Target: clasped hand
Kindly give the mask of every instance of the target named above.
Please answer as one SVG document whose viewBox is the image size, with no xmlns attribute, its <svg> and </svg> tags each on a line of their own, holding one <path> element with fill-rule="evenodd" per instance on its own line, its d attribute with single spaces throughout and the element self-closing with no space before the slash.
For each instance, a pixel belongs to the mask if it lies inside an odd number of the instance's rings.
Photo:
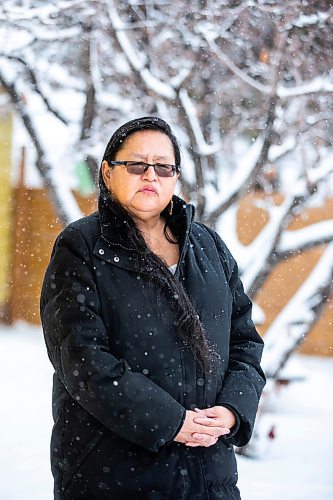
<svg viewBox="0 0 333 500">
<path fill-rule="evenodd" d="M 220 436 L 229 434 L 231 429 L 236 422 L 236 418 L 233 412 L 227 408 L 222 406 L 215 406 L 207 409 L 201 409 L 195 408 L 195 411 L 187 410 L 185 420 L 180 431 L 174 440 L 176 441 L 192 447 L 202 446 L 207 447 L 214 445 Z"/>
</svg>

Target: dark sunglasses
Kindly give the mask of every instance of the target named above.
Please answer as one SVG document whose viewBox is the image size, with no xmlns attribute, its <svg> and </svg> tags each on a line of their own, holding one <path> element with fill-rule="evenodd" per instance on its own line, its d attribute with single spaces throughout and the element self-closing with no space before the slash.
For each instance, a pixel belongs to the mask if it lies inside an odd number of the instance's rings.
<svg viewBox="0 0 333 500">
<path fill-rule="evenodd" d="M 108 165 L 122 165 L 126 167 L 128 173 L 136 175 L 141 175 L 145 173 L 151 165 L 154 169 L 156 174 L 160 177 L 170 177 L 174 176 L 175 172 L 180 172 L 179 166 L 169 164 L 165 164 L 159 163 L 151 164 L 139 161 L 108 161 Z"/>
</svg>

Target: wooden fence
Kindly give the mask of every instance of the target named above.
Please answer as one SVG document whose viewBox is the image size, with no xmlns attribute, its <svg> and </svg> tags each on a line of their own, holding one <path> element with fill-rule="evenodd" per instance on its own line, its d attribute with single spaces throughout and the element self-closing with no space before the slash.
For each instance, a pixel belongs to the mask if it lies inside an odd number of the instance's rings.
<svg viewBox="0 0 333 500">
<path fill-rule="evenodd" d="M 10 324 L 20 319 L 36 324 L 40 323 L 39 312 L 39 299 L 41 286 L 45 270 L 48 264 L 53 244 L 62 227 L 50 202 L 46 191 L 42 189 L 30 189 L 24 186 L 22 180 L 12 192 L 12 225 L 11 250 L 8 256 L 8 266 L 10 270 L 9 288 L 11 292 L 8 298 L 5 310 L 7 320 Z M 97 206 L 96 196 L 86 198 L 75 192 L 76 199 L 84 215 L 95 211 Z"/>
</svg>

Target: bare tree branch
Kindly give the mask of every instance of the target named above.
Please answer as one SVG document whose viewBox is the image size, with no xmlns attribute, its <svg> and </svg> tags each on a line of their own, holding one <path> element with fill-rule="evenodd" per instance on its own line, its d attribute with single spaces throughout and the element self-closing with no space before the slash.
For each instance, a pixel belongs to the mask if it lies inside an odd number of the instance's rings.
<svg viewBox="0 0 333 500">
<path fill-rule="evenodd" d="M 245 193 L 252 189 L 254 184 L 256 183 L 268 158 L 268 153 L 272 142 L 274 119 L 275 121 L 276 96 L 272 96 L 269 101 L 267 116 L 265 127 L 264 138 L 258 159 L 246 179 L 244 179 L 243 186 L 239 189 L 232 192 L 228 198 L 228 199 L 223 202 L 213 211 L 211 213 L 207 219 L 207 223 L 211 225 L 217 218 L 235 202 L 243 197 Z"/>
<path fill-rule="evenodd" d="M 80 141 L 82 141 L 89 137 L 90 131 L 95 115 L 95 89 L 92 77 L 91 64 L 91 26 L 84 26 L 84 30 L 86 34 L 84 42 L 83 53 L 83 61 L 82 63 L 84 67 L 86 76 L 86 98 L 82 120 Z"/>
<path fill-rule="evenodd" d="M 224 53 L 218 48 L 214 40 L 210 40 L 207 36 L 207 33 L 202 33 L 207 42 L 210 48 L 224 65 L 245 83 L 260 92 L 267 95 L 271 94 L 271 90 L 270 86 L 267 86 L 262 84 L 253 78 L 249 76 L 242 70 Z"/>
<path fill-rule="evenodd" d="M 14 21 L 24 21 L 47 17 L 58 14 L 61 10 L 62 11 L 68 10 L 78 5 L 82 5 L 82 0 L 65 0 L 61 1 L 58 1 L 56 5 L 52 5 L 48 4 L 42 7 L 38 7 L 27 9 L 26 6 L 21 7 L 15 6 L 8 6 L 8 1 L 7 5 L 3 6 L 3 13 L 0 13 L 0 20 L 8 21 L 8 17 L 9 18 Z"/>
<path fill-rule="evenodd" d="M 35 147 L 37 152 L 37 159 L 36 164 L 53 204 L 60 221 L 64 226 L 68 224 L 72 221 L 72 216 L 65 210 L 69 203 L 64 203 L 64 197 L 69 194 L 63 185 L 60 190 L 60 188 L 54 181 L 52 177 L 52 171 L 51 167 L 46 160 L 46 154 L 36 132 L 31 119 L 14 85 L 6 81 L 0 71 L 0 83 L 7 92 L 16 108 Z M 72 213 L 76 213 L 78 219 L 82 214 L 72 194 L 70 201 L 72 206 Z"/>
<path fill-rule="evenodd" d="M 56 110 L 53 107 L 50 103 L 48 99 L 41 90 L 37 79 L 35 73 L 32 69 L 27 62 L 20 57 L 11 55 L 3 54 L 5 53 L 0 52 L 0 56 L 8 59 L 9 60 L 20 62 L 24 67 L 29 76 L 35 92 L 39 94 L 47 108 L 47 109 L 63 123 L 66 125 L 68 124 L 67 120 Z"/>
<path fill-rule="evenodd" d="M 301 253 L 307 250 L 330 242 L 333 238 L 333 219 L 329 220 L 326 220 L 313 224 L 307 226 L 301 229 L 295 230 L 284 231 L 281 237 L 278 247 L 278 259 L 282 260 L 289 256 Z"/>
<path fill-rule="evenodd" d="M 325 74 L 312 80 L 303 82 L 299 85 L 294 87 L 286 87 L 282 85 L 278 85 L 276 91 L 276 97 L 283 99 L 294 97 L 304 96 L 303 95 L 331 93 L 333 92 L 333 83 Z M 225 54 L 217 47 L 216 42 L 208 39 L 206 32 L 204 36 L 210 48 L 224 65 L 245 83 L 263 94 L 272 95 L 272 87 L 268 85 L 264 85 L 248 75 L 242 70 Z"/>
<path fill-rule="evenodd" d="M 115 6 L 113 0 L 107 0 L 109 18 L 119 44 L 123 51 L 130 65 L 134 71 L 140 75 L 141 79 L 149 90 L 162 97 L 172 100 L 176 98 L 176 92 L 171 86 L 155 77 L 149 70 L 147 66 L 147 61 L 143 54 L 134 49 L 129 40 L 127 34 L 123 29 L 123 24 Z"/>
<path fill-rule="evenodd" d="M 295 87 L 289 88 L 283 86 L 279 86 L 277 90 L 277 94 L 281 99 L 285 99 L 293 97 L 296 97 L 313 94 L 318 94 L 333 93 L 333 83 L 328 77 L 323 75 L 324 76 L 317 77 L 312 80 L 305 82 Z"/>
</svg>

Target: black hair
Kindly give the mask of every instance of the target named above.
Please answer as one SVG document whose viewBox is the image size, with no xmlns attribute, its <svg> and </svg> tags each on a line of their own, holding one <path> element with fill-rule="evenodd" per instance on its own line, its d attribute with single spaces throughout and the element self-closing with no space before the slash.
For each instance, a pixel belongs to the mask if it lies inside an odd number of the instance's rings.
<svg viewBox="0 0 333 500">
<path fill-rule="evenodd" d="M 190 348 L 200 365 L 205 371 L 209 371 L 216 356 L 215 352 L 209 347 L 202 324 L 180 280 L 173 275 L 164 261 L 149 249 L 142 234 L 136 225 L 134 220 L 121 204 L 116 201 L 104 183 L 101 167 L 99 177 L 100 194 L 99 203 L 100 211 L 106 208 L 111 211 L 114 220 L 123 220 L 122 228 L 126 227 L 127 246 L 136 250 L 136 254 L 140 267 L 140 272 L 146 276 L 148 281 L 157 285 L 157 290 L 167 298 L 176 314 L 177 335 L 180 342 Z M 170 127 L 164 120 L 154 117 L 144 117 L 127 122 L 114 132 L 107 145 L 102 160 L 110 161 L 114 159 L 116 154 L 122 147 L 127 138 L 136 132 L 147 130 L 155 130 L 166 134 L 171 140 L 174 150 L 176 166 L 180 166 L 181 157 L 178 142 Z M 178 241 L 173 241 L 168 233 L 168 228 L 172 226 L 173 215 L 169 213 L 168 206 L 160 213 L 165 220 L 164 234 L 171 243 L 178 243 L 183 235 L 171 231 Z"/>
<path fill-rule="evenodd" d="M 179 144 L 168 123 L 157 117 L 149 117 L 149 116 L 132 120 L 124 124 L 116 130 L 110 139 L 107 145 L 103 156 L 103 160 L 110 161 L 115 159 L 115 155 L 122 147 L 125 141 L 128 137 L 136 132 L 147 130 L 153 130 L 162 132 L 169 137 L 173 147 L 175 158 L 175 163 L 177 167 L 180 167 L 181 157 Z"/>
</svg>

